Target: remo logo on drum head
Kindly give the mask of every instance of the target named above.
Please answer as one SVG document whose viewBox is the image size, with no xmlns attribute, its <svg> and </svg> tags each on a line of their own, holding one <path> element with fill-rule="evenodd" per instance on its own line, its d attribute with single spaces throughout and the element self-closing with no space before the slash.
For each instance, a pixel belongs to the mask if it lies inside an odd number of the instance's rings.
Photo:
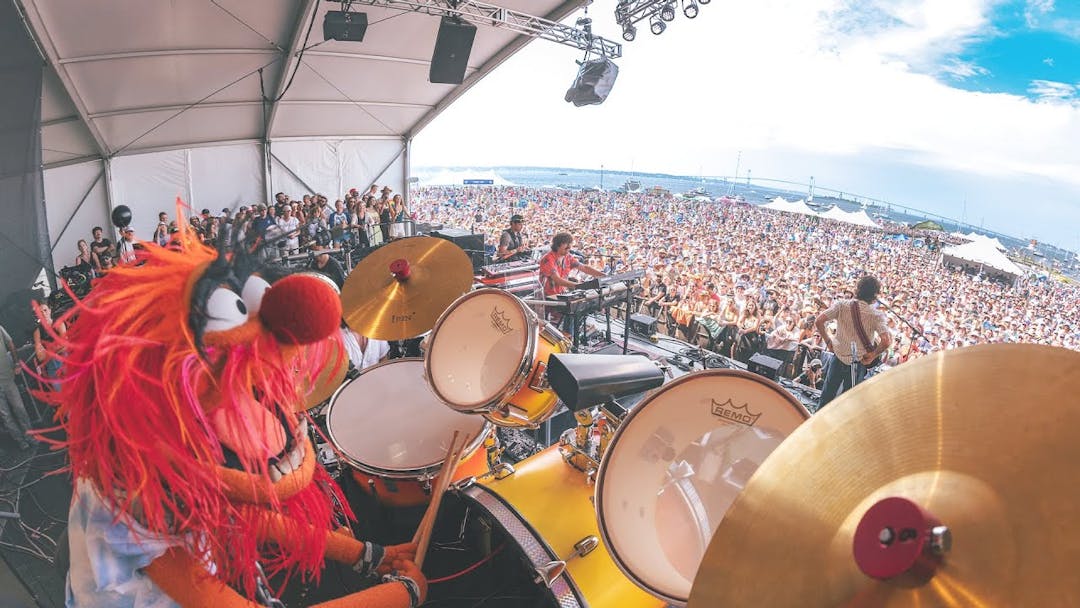
<svg viewBox="0 0 1080 608">
<path fill-rule="evenodd" d="M 656 597 L 680 606 L 687 604 L 694 578 L 713 534 L 731 504 L 764 459 L 810 415 L 797 400 L 773 382 L 748 372 L 716 369 L 694 373 L 671 382 L 646 399 L 623 420 L 604 455 L 598 475 L 595 498 L 600 533 L 615 563 L 631 580 Z"/>
</svg>

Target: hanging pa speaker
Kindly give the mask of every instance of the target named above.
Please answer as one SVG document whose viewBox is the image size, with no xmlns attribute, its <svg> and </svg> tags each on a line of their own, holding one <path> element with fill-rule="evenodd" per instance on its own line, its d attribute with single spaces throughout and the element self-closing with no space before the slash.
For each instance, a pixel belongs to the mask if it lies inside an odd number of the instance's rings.
<svg viewBox="0 0 1080 608">
<path fill-rule="evenodd" d="M 573 84 L 566 93 L 564 99 L 578 107 L 585 105 L 596 105 L 602 103 L 610 93 L 618 74 L 618 66 L 605 57 L 583 63 Z"/>
<path fill-rule="evenodd" d="M 440 23 L 429 71 L 429 83 L 456 84 L 462 84 L 464 77 L 476 32 L 476 26 L 454 17 L 443 17 Z"/>
<path fill-rule="evenodd" d="M 363 40 L 368 24 L 367 13 L 357 13 L 338 11 L 327 11 L 324 20 L 324 40 L 351 41 L 359 42 Z"/>
</svg>

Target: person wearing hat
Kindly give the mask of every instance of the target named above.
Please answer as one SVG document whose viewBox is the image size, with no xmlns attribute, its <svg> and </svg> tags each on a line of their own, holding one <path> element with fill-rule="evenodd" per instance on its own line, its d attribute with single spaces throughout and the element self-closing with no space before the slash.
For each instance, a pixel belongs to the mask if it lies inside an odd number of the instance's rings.
<svg viewBox="0 0 1080 608">
<path fill-rule="evenodd" d="M 514 214 L 510 219 L 510 227 L 502 231 L 496 255 L 496 262 L 511 262 L 528 259 L 531 253 L 525 243 L 523 231 L 524 219 L 521 214 Z"/>
<path fill-rule="evenodd" d="M 802 373 L 793 381 L 813 388 L 821 388 L 823 372 L 823 365 L 820 359 L 815 358 L 809 362 Z"/>
<path fill-rule="evenodd" d="M 127 226 L 121 229 L 122 237 L 119 242 L 117 248 L 120 263 L 131 263 L 135 261 L 136 257 L 135 253 L 134 232 L 132 226 Z"/>
</svg>

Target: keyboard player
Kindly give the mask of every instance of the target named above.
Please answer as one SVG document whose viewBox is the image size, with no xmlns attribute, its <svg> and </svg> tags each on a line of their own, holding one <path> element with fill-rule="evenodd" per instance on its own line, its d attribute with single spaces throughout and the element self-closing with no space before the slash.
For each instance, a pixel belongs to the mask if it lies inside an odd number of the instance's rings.
<svg viewBox="0 0 1080 608">
<path fill-rule="evenodd" d="M 555 299 L 558 294 L 562 293 L 568 289 L 576 288 L 578 283 L 568 278 L 571 271 L 577 270 L 594 277 L 601 277 L 605 276 L 603 272 L 580 261 L 570 252 L 573 242 L 572 234 L 565 232 L 560 232 L 553 236 L 550 251 L 541 258 L 539 266 L 539 276 L 545 299 Z M 573 329 L 572 320 L 572 315 L 563 315 L 555 310 L 549 309 L 548 319 L 554 323 L 561 323 L 560 327 L 566 332 L 572 333 Z"/>
</svg>

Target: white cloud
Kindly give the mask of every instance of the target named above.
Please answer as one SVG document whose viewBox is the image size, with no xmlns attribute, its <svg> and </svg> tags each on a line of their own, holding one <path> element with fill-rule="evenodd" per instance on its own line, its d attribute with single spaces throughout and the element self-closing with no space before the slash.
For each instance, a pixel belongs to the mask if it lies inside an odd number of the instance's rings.
<svg viewBox="0 0 1080 608">
<path fill-rule="evenodd" d="M 1028 92 L 1042 101 L 1064 101 L 1074 98 L 1077 92 L 1077 86 L 1066 83 L 1044 80 L 1032 80 L 1028 88 Z"/>
<path fill-rule="evenodd" d="M 966 41 L 989 33 L 992 0 L 866 2 L 850 0 L 722 0 L 705 5 L 695 21 L 679 16 L 660 37 L 640 29 L 637 41 L 625 45 L 619 78 L 609 99 L 602 106 L 574 108 L 561 99 L 574 74 L 577 52 L 541 41 L 531 45 L 485 79 L 420 135 L 413 149 L 415 164 L 528 165 L 631 169 L 689 174 L 731 175 L 738 151 L 743 150 L 742 174 L 789 179 L 817 174 L 819 185 L 846 188 L 860 176 L 838 173 L 824 178 L 815 166 L 815 156 L 835 167 L 887 150 L 897 161 L 897 172 L 911 166 L 966 176 L 1046 182 L 1074 188 L 1080 199 L 1080 146 L 1080 110 L 1058 97 L 1039 104 L 1020 96 L 962 91 L 939 82 L 926 67 L 938 63 L 939 69 L 959 77 L 979 75 L 982 67 L 956 62 L 941 64 Z M 611 16 L 615 0 L 596 0 L 590 11 L 598 35 L 619 39 Z M 904 180 L 899 177 L 870 195 L 906 196 Z M 1053 87 L 1040 84 L 1038 90 L 1053 93 Z"/>
<path fill-rule="evenodd" d="M 1027 0 L 1024 13 L 1025 20 L 1028 26 L 1032 28 L 1038 27 L 1041 18 L 1046 16 L 1054 11 L 1055 0 Z"/>
<path fill-rule="evenodd" d="M 1050 67 L 1054 67 L 1054 59 L 1050 57 L 1048 57 L 1043 59 L 1043 63 L 1046 65 Z"/>
</svg>

